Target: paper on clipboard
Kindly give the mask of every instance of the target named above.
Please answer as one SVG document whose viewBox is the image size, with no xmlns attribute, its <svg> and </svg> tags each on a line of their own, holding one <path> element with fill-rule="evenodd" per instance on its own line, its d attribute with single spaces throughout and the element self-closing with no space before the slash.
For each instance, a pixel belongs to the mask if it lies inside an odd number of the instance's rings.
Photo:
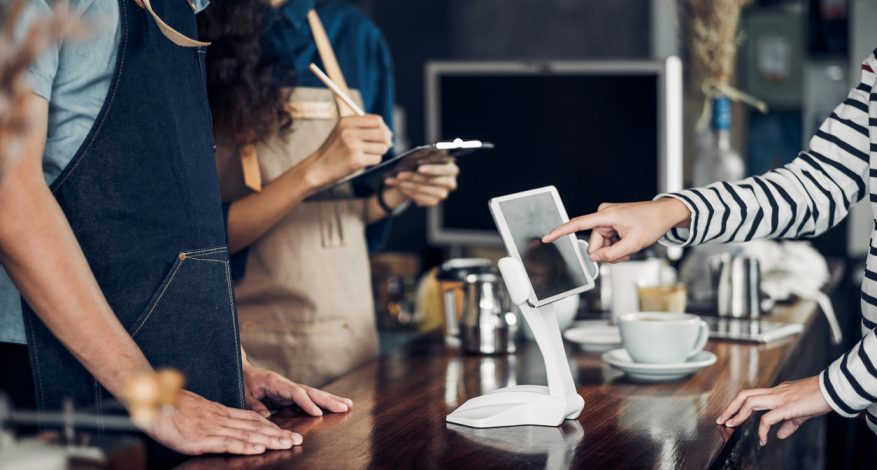
<svg viewBox="0 0 877 470">
<path fill-rule="evenodd" d="M 388 160 L 342 179 L 312 195 L 309 199 L 322 199 L 331 198 L 332 189 L 347 183 L 377 191 L 382 181 L 401 172 L 414 171 L 421 165 L 446 163 L 462 156 L 480 149 L 491 149 L 495 147 L 492 143 L 475 140 L 467 141 L 456 139 L 450 142 L 438 142 L 413 148 Z"/>
</svg>

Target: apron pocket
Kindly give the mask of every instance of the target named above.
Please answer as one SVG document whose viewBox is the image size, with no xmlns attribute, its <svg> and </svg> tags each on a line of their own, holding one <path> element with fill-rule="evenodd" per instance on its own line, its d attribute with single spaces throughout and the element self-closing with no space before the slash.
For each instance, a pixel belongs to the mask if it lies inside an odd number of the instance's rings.
<svg viewBox="0 0 877 470">
<path fill-rule="evenodd" d="M 207 398 L 230 406 L 243 407 L 240 348 L 227 251 L 225 247 L 183 252 L 178 255 L 167 275 L 153 296 L 146 309 L 128 330 L 154 368 L 172 367 L 181 371 L 186 376 L 186 388 Z"/>
<path fill-rule="evenodd" d="M 245 321 L 241 324 L 241 340 L 250 361 L 255 365 L 279 372 L 296 382 L 314 386 L 321 386 L 377 355 L 377 339 L 372 328 L 356 328 L 346 319 L 325 319 L 312 322 L 285 321 L 281 322 Z"/>
</svg>

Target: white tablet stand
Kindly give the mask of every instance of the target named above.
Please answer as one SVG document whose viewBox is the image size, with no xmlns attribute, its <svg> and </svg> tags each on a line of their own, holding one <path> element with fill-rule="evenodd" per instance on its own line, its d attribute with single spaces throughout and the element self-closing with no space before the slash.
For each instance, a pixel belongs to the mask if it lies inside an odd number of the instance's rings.
<svg viewBox="0 0 877 470">
<path fill-rule="evenodd" d="M 568 363 L 553 305 L 549 304 L 541 307 L 532 307 L 528 302 L 532 287 L 523 265 L 517 258 L 505 257 L 499 261 L 499 268 L 513 303 L 519 307 L 531 329 L 544 360 L 548 386 L 524 385 L 501 388 L 468 400 L 445 418 L 447 422 L 478 428 L 484 428 L 525 425 L 559 426 L 564 420 L 577 418 L 583 409 L 585 401 L 577 392 Z M 587 254 L 587 243 L 580 240 L 581 253 Z M 596 272 L 591 275 L 596 278 Z"/>
</svg>

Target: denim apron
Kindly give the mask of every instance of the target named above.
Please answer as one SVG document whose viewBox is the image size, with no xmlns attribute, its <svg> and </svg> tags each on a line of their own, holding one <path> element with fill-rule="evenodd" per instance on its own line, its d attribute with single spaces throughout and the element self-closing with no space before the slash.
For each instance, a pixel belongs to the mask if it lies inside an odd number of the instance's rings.
<svg viewBox="0 0 877 470">
<path fill-rule="evenodd" d="M 84 143 L 51 188 L 72 227 L 93 272 L 113 311 L 155 368 L 174 367 L 186 375 L 186 389 L 228 406 L 243 407 L 240 347 L 214 156 L 213 137 L 205 84 L 203 48 L 179 47 L 166 38 L 152 17 L 130 0 L 119 0 L 121 39 L 112 83 L 102 109 Z M 109 395 L 25 304 L 25 322 L 38 405 L 42 409 L 60 409 L 64 397 L 72 398 L 76 406 L 90 406 L 100 411 Z M 185 0 L 152 0 L 154 11 L 170 26 L 191 38 L 197 34 L 194 13 Z"/>
<path fill-rule="evenodd" d="M 368 249 L 365 237 L 366 223 L 366 199 L 356 197 L 348 184 L 336 189 L 330 199 L 303 202 L 250 246 L 245 277 L 236 281 L 235 288 L 240 318 L 240 336 L 251 363 L 280 372 L 296 382 L 317 386 L 327 383 L 378 354 L 378 338 L 375 322 Z M 340 106 L 327 88 L 294 87 L 286 106 L 293 119 L 291 132 L 273 136 L 257 147 L 259 179 L 270 182 L 300 163 L 322 145 L 337 123 L 340 115 L 350 115 L 346 106 Z M 246 195 L 246 162 L 221 145 L 217 155 L 223 194 L 231 200 Z M 323 63 L 330 78 L 346 90 L 346 85 L 330 44 L 315 13 L 311 11 L 309 22 Z M 361 99 L 357 90 L 346 91 L 361 107 Z"/>
</svg>

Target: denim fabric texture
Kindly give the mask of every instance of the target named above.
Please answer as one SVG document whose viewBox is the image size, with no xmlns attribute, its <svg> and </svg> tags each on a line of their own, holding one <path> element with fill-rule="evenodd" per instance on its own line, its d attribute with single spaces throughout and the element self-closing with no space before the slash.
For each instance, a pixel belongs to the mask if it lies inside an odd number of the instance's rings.
<svg viewBox="0 0 877 470">
<path fill-rule="evenodd" d="M 87 38 L 53 44 L 30 66 L 27 75 L 27 84 L 33 92 L 49 101 L 48 127 L 43 158 L 43 171 L 47 183 L 51 184 L 69 163 L 86 137 L 99 114 L 113 78 L 121 32 L 119 9 L 117 2 L 102 0 L 66 0 L 67 6 L 71 14 L 91 27 Z M 26 343 L 19 292 L 0 266 L 0 342 Z M 52 15 L 53 0 L 27 0 L 15 29 L 16 40 L 21 41 L 34 22 Z M 195 11 L 201 11 L 208 5 L 208 0 L 193 0 Z"/>
<path fill-rule="evenodd" d="M 207 101 L 202 50 L 175 46 L 159 30 L 150 16 L 129 0 L 118 0 L 122 27 L 118 57 L 108 95 L 91 131 L 74 157 L 51 187 L 76 235 L 101 288 L 113 310 L 155 367 L 174 367 L 186 374 L 187 389 L 228 406 L 243 407 L 240 347 L 226 245 L 226 238 L 215 169 L 212 129 Z M 77 406 L 92 406 L 100 410 L 108 395 L 51 333 L 29 307 L 25 306 L 25 322 L 39 408 L 58 409 L 64 396 L 72 398 Z M 153 0 L 154 9 L 171 26 L 192 38 L 197 35 L 194 13 L 184 0 Z"/>
</svg>

